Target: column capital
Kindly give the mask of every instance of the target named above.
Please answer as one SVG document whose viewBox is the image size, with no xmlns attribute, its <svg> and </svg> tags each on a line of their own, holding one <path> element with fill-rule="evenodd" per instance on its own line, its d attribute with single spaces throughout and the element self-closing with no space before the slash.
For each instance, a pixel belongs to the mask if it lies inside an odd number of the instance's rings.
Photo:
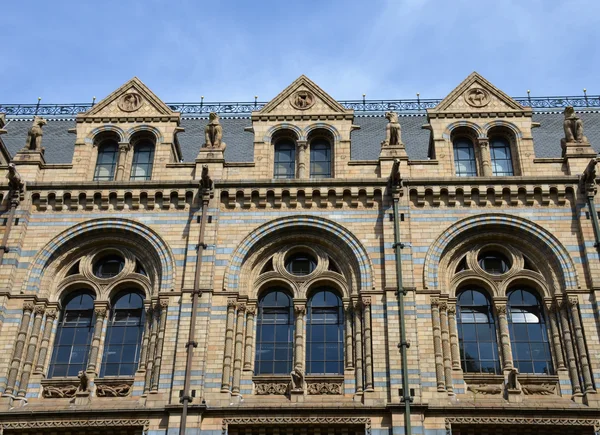
<svg viewBox="0 0 600 435">
<path fill-rule="evenodd" d="M 294 312 L 298 315 L 304 315 L 306 312 L 306 305 L 295 304 L 294 307 Z"/>
<path fill-rule="evenodd" d="M 45 311 L 45 306 L 43 305 L 36 305 L 34 309 L 36 315 L 43 315 Z"/>
<path fill-rule="evenodd" d="M 245 312 L 247 308 L 246 304 L 247 303 L 241 302 L 237 304 L 237 308 L 238 312 Z"/>
<path fill-rule="evenodd" d="M 579 302 L 579 298 L 576 296 L 568 296 L 566 301 L 570 307 L 577 307 L 577 306 Z"/>
<path fill-rule="evenodd" d="M 255 315 L 256 313 L 256 309 L 257 309 L 256 305 L 252 304 L 250 304 L 246 306 L 246 312 L 251 315 Z"/>
<path fill-rule="evenodd" d="M 237 300 L 235 299 L 228 299 L 227 302 L 227 307 L 230 308 L 234 308 L 234 310 L 237 306 Z"/>
<path fill-rule="evenodd" d="M 439 307 L 440 301 L 439 297 L 432 297 L 430 298 L 430 302 L 433 308 L 433 306 Z"/>
<path fill-rule="evenodd" d="M 484 138 L 477 138 L 477 144 L 481 147 L 488 147 L 489 145 L 489 139 L 486 137 L 482 137 Z"/>
<path fill-rule="evenodd" d="M 369 296 L 365 296 L 367 297 L 362 297 L 361 300 L 362 304 L 364 307 L 371 306 L 371 297 Z"/>
<path fill-rule="evenodd" d="M 507 305 L 504 303 L 498 303 L 494 305 L 499 315 L 500 314 L 505 315 L 507 312 Z"/>
<path fill-rule="evenodd" d="M 33 311 L 35 307 L 35 302 L 32 300 L 25 300 L 23 304 L 23 310 L 26 311 L 33 312 Z"/>
<path fill-rule="evenodd" d="M 453 303 L 448 302 L 447 308 L 447 312 L 450 314 L 456 314 L 456 305 Z"/>
</svg>

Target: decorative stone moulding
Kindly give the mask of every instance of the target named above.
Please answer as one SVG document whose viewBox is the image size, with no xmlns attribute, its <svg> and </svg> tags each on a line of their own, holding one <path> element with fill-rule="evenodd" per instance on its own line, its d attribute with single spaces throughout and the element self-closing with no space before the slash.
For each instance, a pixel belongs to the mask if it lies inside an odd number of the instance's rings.
<svg viewBox="0 0 600 435">
<path fill-rule="evenodd" d="M 344 391 L 343 385 L 344 381 L 343 377 L 311 377 L 309 376 L 306 378 L 307 390 L 308 395 L 342 395 Z"/>
<path fill-rule="evenodd" d="M 253 380 L 255 387 L 255 394 L 260 395 L 286 395 L 289 389 L 290 379 L 289 381 L 289 376 L 255 376 Z"/>
<path fill-rule="evenodd" d="M 294 108 L 301 110 L 305 110 L 311 108 L 315 102 L 315 98 L 311 91 L 305 90 L 299 90 L 292 95 L 291 99 L 291 103 Z"/>
<path fill-rule="evenodd" d="M 489 93 L 485 90 L 481 88 L 473 88 L 465 92 L 465 101 L 470 105 L 474 107 L 483 107 L 489 104 L 490 100 Z"/>
<path fill-rule="evenodd" d="M 84 420 L 66 419 L 58 419 L 49 421 L 39 420 L 33 420 L 10 422 L 4 422 L 0 424 L 0 429 L 6 430 L 35 429 L 46 429 L 53 428 L 57 429 L 68 428 L 91 428 L 122 427 L 139 427 L 147 432 L 150 422 L 146 419 L 95 419 L 89 418 Z"/>
<path fill-rule="evenodd" d="M 71 378 L 69 379 L 57 379 L 43 380 L 42 383 L 43 390 L 42 397 L 47 398 L 72 398 L 76 395 L 78 388 L 79 383 L 79 379 L 75 378 Z"/>
<path fill-rule="evenodd" d="M 371 435 L 372 431 L 371 426 L 371 419 L 368 417 L 237 417 L 235 418 L 224 418 L 222 421 L 222 435 L 227 435 L 229 425 L 240 425 L 246 427 L 252 425 L 266 426 L 267 425 L 282 425 L 289 426 L 294 425 L 304 429 L 313 425 L 316 426 L 342 425 L 363 426 L 365 435 Z"/>
<path fill-rule="evenodd" d="M 134 378 L 126 378 L 104 379 L 96 378 L 94 382 L 96 388 L 95 393 L 96 397 L 126 397 L 130 395 L 132 390 Z"/>
<path fill-rule="evenodd" d="M 117 103 L 118 107 L 122 110 L 126 112 L 132 112 L 138 110 L 141 106 L 143 102 L 143 98 L 139 93 L 135 92 L 131 92 L 123 95 L 119 99 Z"/>
</svg>

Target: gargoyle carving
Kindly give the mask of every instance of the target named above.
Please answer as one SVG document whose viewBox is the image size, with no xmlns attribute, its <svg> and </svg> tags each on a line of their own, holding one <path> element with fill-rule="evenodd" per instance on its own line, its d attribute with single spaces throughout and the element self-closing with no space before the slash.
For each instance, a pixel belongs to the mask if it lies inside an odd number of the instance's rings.
<svg viewBox="0 0 600 435">
<path fill-rule="evenodd" d="M 300 368 L 296 367 L 297 368 L 294 368 L 290 374 L 291 378 L 291 380 L 290 387 L 291 391 L 302 391 L 304 386 L 304 374 L 302 370 Z"/>
<path fill-rule="evenodd" d="M 205 191 L 209 191 L 213 189 L 214 185 L 212 180 L 209 175 L 209 168 L 206 164 L 202 166 L 201 181 L 201 188 Z"/>
</svg>

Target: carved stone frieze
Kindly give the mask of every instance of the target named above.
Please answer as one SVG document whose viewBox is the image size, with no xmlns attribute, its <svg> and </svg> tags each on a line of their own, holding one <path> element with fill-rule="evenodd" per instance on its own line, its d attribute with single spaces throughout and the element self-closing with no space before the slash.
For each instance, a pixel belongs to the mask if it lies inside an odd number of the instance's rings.
<svg viewBox="0 0 600 435">
<path fill-rule="evenodd" d="M 525 395 L 552 395 L 556 394 L 557 389 L 555 384 L 542 384 L 538 385 L 521 385 L 522 390 Z"/>
<path fill-rule="evenodd" d="M 149 425 L 149 420 L 145 419 L 95 419 L 89 418 L 84 420 L 67 419 L 60 419 L 49 421 L 31 419 L 26 421 L 8 422 L 0 423 L 0 428 L 8 430 L 25 429 L 69 428 L 88 427 L 141 427 L 146 431 Z"/>
<path fill-rule="evenodd" d="M 495 395 L 500 394 L 504 391 L 502 385 L 494 384 L 482 384 L 480 385 L 469 385 L 467 389 L 472 392 L 476 394 L 491 395 Z"/>
<path fill-rule="evenodd" d="M 77 380 L 72 382 L 61 385 L 44 385 L 43 390 L 42 396 L 45 398 L 74 398 L 78 390 L 78 384 Z"/>
<path fill-rule="evenodd" d="M 365 431 L 365 435 L 371 435 L 371 419 L 367 417 L 238 417 L 234 418 L 224 418 L 222 421 L 222 434 L 227 435 L 227 430 L 229 425 L 299 425 L 303 426 L 314 425 L 364 425 Z"/>
<path fill-rule="evenodd" d="M 307 393 L 310 395 L 339 395 L 343 394 L 343 382 L 307 382 Z"/>
<path fill-rule="evenodd" d="M 269 382 L 259 383 L 255 381 L 255 391 L 257 395 L 284 395 L 288 392 L 289 382 Z"/>
<path fill-rule="evenodd" d="M 138 110 L 141 106 L 143 102 L 143 98 L 139 93 L 135 92 L 131 92 L 123 95 L 119 99 L 117 103 L 118 107 L 122 110 L 126 112 L 132 112 Z"/>
<path fill-rule="evenodd" d="M 566 418 L 562 417 L 556 418 L 541 417 L 537 418 L 517 417 L 445 417 L 446 424 L 469 424 L 473 425 L 484 424 L 507 425 L 538 425 L 561 426 L 589 426 L 596 427 L 600 426 L 600 420 L 583 418 L 581 419 Z"/>
<path fill-rule="evenodd" d="M 98 383 L 98 380 L 96 383 L 96 390 L 95 395 L 99 397 L 126 397 L 130 395 L 132 390 L 132 383 L 102 383 Z"/>
</svg>

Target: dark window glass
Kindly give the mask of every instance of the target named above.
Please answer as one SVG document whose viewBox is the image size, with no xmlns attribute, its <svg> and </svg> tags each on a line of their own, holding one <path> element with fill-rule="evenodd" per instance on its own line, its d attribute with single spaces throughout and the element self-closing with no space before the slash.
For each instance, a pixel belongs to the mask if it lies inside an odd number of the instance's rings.
<svg viewBox="0 0 600 435">
<path fill-rule="evenodd" d="M 467 373 L 482 373 L 501 374 L 497 342 L 495 324 L 489 300 L 483 291 L 476 289 L 467 289 L 460 292 L 457 303 L 457 321 L 462 368 Z"/>
<path fill-rule="evenodd" d="M 307 275 L 311 273 L 315 270 L 316 266 L 316 260 L 310 255 L 302 253 L 292 255 L 288 258 L 285 265 L 288 272 L 295 275 Z"/>
<path fill-rule="evenodd" d="M 274 178 L 295 178 L 295 166 L 296 148 L 294 143 L 290 141 L 281 141 L 275 145 L 274 175 Z"/>
<path fill-rule="evenodd" d="M 122 270 L 124 266 L 124 259 L 117 255 L 110 255 L 103 257 L 94 264 L 94 273 L 97 277 L 102 278 L 111 278 L 119 274 Z"/>
<path fill-rule="evenodd" d="M 71 293 L 64 301 L 64 308 L 61 314 L 56 333 L 52 357 L 48 375 L 48 378 L 57 377 L 72 377 L 77 376 L 79 372 L 87 368 L 89 352 L 93 331 L 94 297 L 87 291 L 82 290 Z"/>
<path fill-rule="evenodd" d="M 553 369 L 547 332 L 542 305 L 535 292 L 527 288 L 511 290 L 508 295 L 509 321 L 513 358 L 515 366 L 521 373 L 553 374 Z"/>
<path fill-rule="evenodd" d="M 491 140 L 490 149 L 493 175 L 498 176 L 510 176 L 514 175 L 510 146 L 509 142 L 503 138 L 495 138 Z"/>
<path fill-rule="evenodd" d="M 110 181 L 114 179 L 116 164 L 117 164 L 118 146 L 115 141 L 109 140 L 111 141 L 106 141 L 98 147 L 98 154 L 94 177 L 94 181 Z"/>
<path fill-rule="evenodd" d="M 343 311 L 341 299 L 334 292 L 327 290 L 319 290 L 308 301 L 307 326 L 307 339 L 306 343 L 307 349 L 306 358 L 307 374 L 343 374 L 344 363 L 343 328 Z"/>
<path fill-rule="evenodd" d="M 255 374 L 279 374 L 286 375 L 290 373 L 292 369 L 293 333 L 292 300 L 287 294 L 280 290 L 273 290 L 263 296 L 259 301 L 259 311 L 257 321 L 257 330 L 255 368 Z"/>
<path fill-rule="evenodd" d="M 481 268 L 488 273 L 496 275 L 502 274 L 507 272 L 510 268 L 510 262 L 504 255 L 497 252 L 484 252 L 479 254 L 478 262 Z"/>
<path fill-rule="evenodd" d="M 462 177 L 473 176 L 477 175 L 475 154 L 473 144 L 468 138 L 456 138 L 453 145 L 454 150 L 455 170 L 457 176 Z"/>
<path fill-rule="evenodd" d="M 126 291 L 119 294 L 113 302 L 106 335 L 103 359 L 100 375 L 101 377 L 120 376 L 134 376 L 138 366 L 144 325 L 143 297 L 136 291 Z"/>
<path fill-rule="evenodd" d="M 323 139 L 316 139 L 311 143 L 310 150 L 310 178 L 331 178 L 331 147 L 327 140 Z"/>
<path fill-rule="evenodd" d="M 134 153 L 131 173 L 130 180 L 149 180 L 151 179 L 154 156 L 154 145 L 149 142 L 144 142 L 136 145 L 134 148 Z"/>
</svg>

